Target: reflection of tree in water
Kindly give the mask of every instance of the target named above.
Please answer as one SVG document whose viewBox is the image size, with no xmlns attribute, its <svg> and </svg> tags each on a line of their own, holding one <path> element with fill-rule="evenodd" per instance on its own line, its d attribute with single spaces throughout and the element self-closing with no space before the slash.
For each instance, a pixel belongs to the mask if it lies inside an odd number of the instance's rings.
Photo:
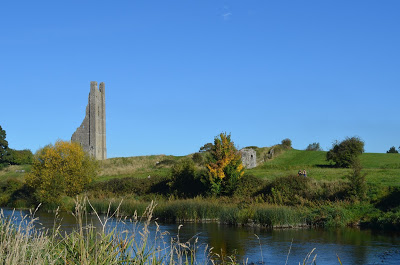
<svg viewBox="0 0 400 265">
<path fill-rule="evenodd" d="M 250 245 L 248 241 L 255 241 L 254 233 L 246 229 L 223 225 L 216 224 L 207 226 L 207 232 L 209 235 L 207 240 L 210 248 L 212 247 L 214 253 L 223 254 L 224 256 L 231 255 L 234 253 L 240 258 L 243 258 L 246 254 L 249 247 L 255 247 Z"/>
</svg>

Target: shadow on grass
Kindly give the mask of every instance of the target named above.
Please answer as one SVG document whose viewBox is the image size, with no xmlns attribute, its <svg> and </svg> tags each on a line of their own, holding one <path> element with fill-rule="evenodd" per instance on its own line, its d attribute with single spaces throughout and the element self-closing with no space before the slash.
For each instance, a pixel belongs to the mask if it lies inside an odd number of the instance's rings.
<svg viewBox="0 0 400 265">
<path fill-rule="evenodd" d="M 316 164 L 315 167 L 322 168 L 339 168 L 335 165 L 331 164 Z"/>
<path fill-rule="evenodd" d="M 389 193 L 379 201 L 376 205 L 376 207 L 383 211 L 387 211 L 400 206 L 400 187 L 390 187 L 389 189 Z"/>
</svg>

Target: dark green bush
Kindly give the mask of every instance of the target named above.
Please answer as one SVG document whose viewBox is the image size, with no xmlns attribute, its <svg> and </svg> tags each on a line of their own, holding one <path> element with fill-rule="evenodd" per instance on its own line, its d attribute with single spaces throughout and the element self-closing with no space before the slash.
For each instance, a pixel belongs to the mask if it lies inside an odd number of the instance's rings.
<svg viewBox="0 0 400 265">
<path fill-rule="evenodd" d="M 316 198 L 320 191 L 318 186 L 308 178 L 300 176 L 288 176 L 286 177 L 281 177 L 277 178 L 270 183 L 266 187 L 262 192 L 267 196 L 267 200 L 271 202 L 276 204 L 295 205 L 299 203 L 304 200 L 310 201 Z"/>
<path fill-rule="evenodd" d="M 180 197 L 193 197 L 202 193 L 205 191 L 205 187 L 199 175 L 196 170 L 195 164 L 194 164 L 193 160 L 189 159 L 184 159 L 175 164 L 171 169 L 171 180 L 169 184 L 171 191 Z"/>
<path fill-rule="evenodd" d="M 372 227 L 383 229 L 396 230 L 400 230 L 400 208 L 399 210 L 391 211 L 383 213 L 378 214 L 371 218 L 370 225 Z"/>
<path fill-rule="evenodd" d="M 367 186 L 365 176 L 366 178 L 366 174 L 361 172 L 362 171 L 362 167 L 360 162 L 358 158 L 353 161 L 352 167 L 352 171 L 347 177 L 349 180 L 349 194 L 362 200 L 365 199 L 367 190 Z"/>
<path fill-rule="evenodd" d="M 348 191 L 349 187 L 347 182 L 339 180 L 340 181 L 319 182 L 320 190 L 321 191 L 316 199 L 316 200 L 321 201 L 332 201 L 345 200 L 349 198 L 349 193 Z"/>
<path fill-rule="evenodd" d="M 202 165 L 204 163 L 204 159 L 202 154 L 200 153 L 194 153 L 192 157 L 193 162 L 199 165 Z"/>
<path fill-rule="evenodd" d="M 378 201 L 375 205 L 375 206 L 383 211 L 389 211 L 395 208 L 400 208 L 400 187 L 389 187 L 386 195 Z"/>
<path fill-rule="evenodd" d="M 244 175 L 243 177 L 238 180 L 238 183 L 236 189 L 233 194 L 234 196 L 242 198 L 249 198 L 254 196 L 258 194 L 266 185 L 266 181 L 252 175 Z"/>
<path fill-rule="evenodd" d="M 89 186 L 88 191 L 101 191 L 108 192 L 112 193 L 116 195 L 125 195 L 130 194 L 143 195 L 151 193 L 155 193 L 160 194 L 167 195 L 169 191 L 169 185 L 168 187 L 169 178 L 157 176 L 151 176 L 148 178 L 136 178 L 132 177 L 112 179 L 104 182 L 94 183 Z"/>
<path fill-rule="evenodd" d="M 20 180 L 11 178 L 4 181 L 0 182 L 0 192 L 1 196 L 0 202 L 0 206 L 15 207 L 23 204 L 25 208 L 33 204 L 31 193 L 32 195 L 33 191 L 25 184 Z"/>
</svg>

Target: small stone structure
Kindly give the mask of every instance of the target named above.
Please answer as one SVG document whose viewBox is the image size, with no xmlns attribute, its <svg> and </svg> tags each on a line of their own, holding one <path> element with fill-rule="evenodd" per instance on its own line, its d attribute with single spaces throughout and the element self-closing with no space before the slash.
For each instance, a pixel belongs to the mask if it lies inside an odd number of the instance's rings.
<svg viewBox="0 0 400 265">
<path fill-rule="evenodd" d="M 242 157 L 242 162 L 244 167 L 248 169 L 253 168 L 257 166 L 256 157 L 256 151 L 252 149 L 248 148 L 245 148 L 240 150 Z"/>
<path fill-rule="evenodd" d="M 105 84 L 101 82 L 98 90 L 97 82 L 93 81 L 90 84 L 90 91 L 88 100 L 88 104 L 86 108 L 86 115 L 82 123 L 78 129 L 72 134 L 71 141 L 80 143 L 84 150 L 94 157 L 99 160 L 103 160 L 107 158 L 106 143 L 106 128 L 105 105 Z"/>
</svg>

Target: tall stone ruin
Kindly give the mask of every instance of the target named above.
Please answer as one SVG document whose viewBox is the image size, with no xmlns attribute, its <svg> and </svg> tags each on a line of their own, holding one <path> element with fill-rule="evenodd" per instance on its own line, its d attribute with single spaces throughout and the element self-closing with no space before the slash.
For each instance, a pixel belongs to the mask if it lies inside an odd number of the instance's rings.
<svg viewBox="0 0 400 265">
<path fill-rule="evenodd" d="M 103 160 L 107 158 L 106 143 L 106 128 L 105 105 L 105 85 L 102 81 L 98 89 L 97 82 L 93 81 L 90 84 L 90 91 L 88 99 L 88 104 L 86 108 L 86 115 L 82 123 L 78 129 L 74 132 L 71 138 L 71 141 L 80 143 L 84 150 L 94 157 L 99 160 Z"/>
</svg>

